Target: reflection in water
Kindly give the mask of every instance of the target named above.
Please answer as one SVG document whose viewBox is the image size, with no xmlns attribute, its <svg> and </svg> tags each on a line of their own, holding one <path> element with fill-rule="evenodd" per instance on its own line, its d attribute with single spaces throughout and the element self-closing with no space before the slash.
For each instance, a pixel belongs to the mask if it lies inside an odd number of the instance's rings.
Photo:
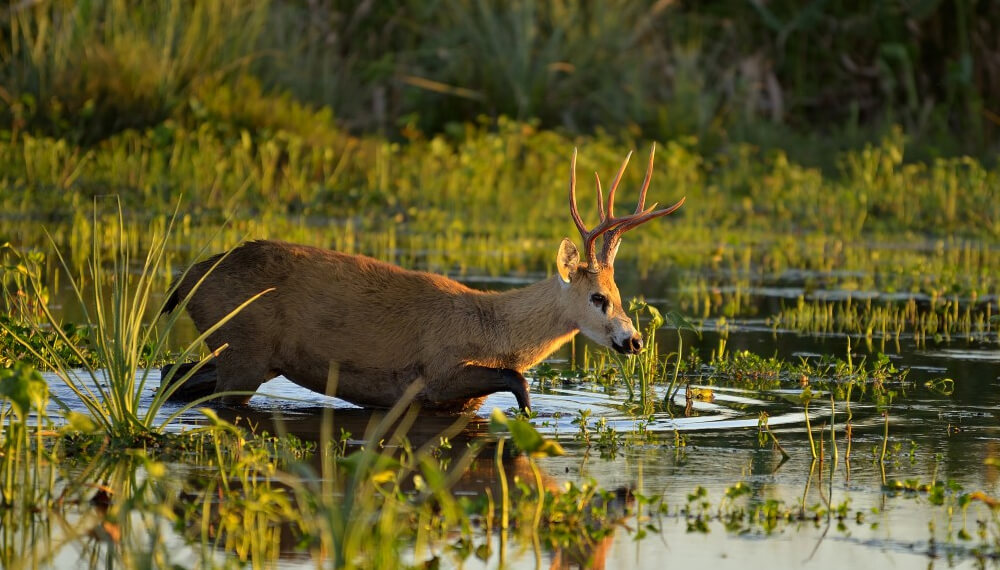
<svg viewBox="0 0 1000 570">
<path fill-rule="evenodd" d="M 994 467 L 984 467 L 984 460 L 996 457 L 998 398 L 996 364 L 987 360 L 948 362 L 931 353 L 907 354 L 907 362 L 916 362 L 889 413 L 889 439 L 883 442 L 884 418 L 872 402 L 853 402 L 850 441 L 845 434 L 846 403 L 838 400 L 832 408 L 822 391 L 810 408 L 810 421 L 823 463 L 813 465 L 802 406 L 792 397 L 802 390 L 795 382 L 764 390 L 711 381 L 712 400 L 695 400 L 690 418 L 658 412 L 642 420 L 643 434 L 637 435 L 637 419 L 622 410 L 622 392 L 582 383 L 533 385 L 539 430 L 564 442 L 568 456 L 540 460 L 545 488 L 552 491 L 593 479 L 598 488 L 628 490 L 637 496 L 658 498 L 657 507 L 620 501 L 617 508 L 641 511 L 625 521 L 627 529 L 655 531 L 661 538 L 634 543 L 633 534 L 620 528 L 583 548 L 545 549 L 546 565 L 592 556 L 594 565 L 604 556 L 608 567 L 657 567 L 663 556 L 683 561 L 727 565 L 748 556 L 781 555 L 821 567 L 840 567 L 845 560 L 860 561 L 873 556 L 896 564 L 940 553 L 946 545 L 955 556 L 967 557 L 980 541 L 957 538 L 963 528 L 971 534 L 979 519 L 991 524 L 990 514 L 975 504 L 966 515 L 930 503 L 927 492 L 883 491 L 884 480 L 951 481 L 965 490 L 1000 495 Z M 348 446 L 362 445 L 374 413 L 304 390 L 280 378 L 266 384 L 248 408 L 217 408 L 219 415 L 263 432 L 291 434 L 308 443 L 349 433 Z M 517 404 L 509 394 L 490 396 L 480 415 L 454 423 L 454 418 L 427 415 L 414 422 L 407 435 L 414 447 L 437 442 L 446 431 L 455 455 L 474 443 L 485 449 L 454 484 L 455 495 L 472 500 L 499 496 L 498 476 L 485 414 L 494 407 L 509 409 Z M 837 339 L 774 337 L 730 332 L 729 346 L 769 346 L 780 355 L 830 353 Z M 580 410 L 591 410 L 590 426 L 599 422 L 619 435 L 614 447 L 604 447 L 595 433 L 589 448 L 578 442 Z M 759 445 L 757 428 L 761 411 L 768 413 L 768 424 L 791 457 L 786 463 L 772 447 Z M 507 456 L 502 467 L 508 480 L 534 485 L 525 457 Z M 464 563 L 469 567 L 497 565 L 501 538 L 495 530 L 487 547 Z M 536 558 L 529 544 L 506 545 L 507 564 L 533 567 Z M 954 392 L 947 396 L 924 387 L 925 380 L 945 374 L 957 378 Z M 303 554 L 291 547 L 301 538 L 283 530 L 276 546 L 289 563 Z M 177 429 L 192 429 L 204 421 L 199 413 L 184 414 Z M 53 382 L 57 396 L 70 403 L 73 397 Z M 676 409 L 683 409 L 686 386 L 675 397 Z M 734 522 L 731 509 L 737 506 L 748 514 Z M 689 340 L 698 349 L 713 342 L 708 334 L 699 346 L 696 337 Z M 726 498 L 737 485 L 744 485 L 747 493 Z M 671 335 L 661 335 L 664 351 L 670 351 Z M 884 444 L 888 453 L 884 466 L 877 461 Z M 324 424 L 322 416 L 332 410 L 332 423 Z M 700 486 L 706 495 L 691 500 Z M 955 502 L 961 491 L 949 492 Z M 850 463 L 844 462 L 850 444 Z"/>
<path fill-rule="evenodd" d="M 536 474 L 528 457 L 511 451 L 511 443 L 507 444 L 500 463 L 495 460 L 498 445 L 485 418 L 474 416 L 453 417 L 429 415 L 420 417 L 405 429 L 407 445 L 414 448 L 438 444 L 446 437 L 448 445 L 435 453 L 443 464 L 459 462 L 467 449 L 474 446 L 479 450 L 470 462 L 459 470 L 458 477 L 448 486 L 453 496 L 479 504 L 485 500 L 499 501 L 503 494 L 501 481 L 507 481 L 514 490 L 511 495 L 515 503 L 521 495 L 534 495 L 538 482 L 552 501 L 560 501 L 568 489 L 559 480 L 543 469 Z M 572 494 L 571 501 L 586 498 L 588 507 L 604 513 L 600 518 L 584 515 L 587 531 L 573 534 L 547 533 L 545 541 L 529 540 L 525 532 L 530 526 L 525 519 L 513 521 L 511 530 L 499 529 L 492 533 L 487 531 L 480 557 L 501 562 L 511 556 L 517 557 L 528 551 L 552 568 L 605 567 L 605 559 L 618 529 L 617 521 L 625 519 L 633 501 L 630 489 L 623 487 L 606 496 L 594 495 L 592 486 L 585 486 L 590 492 Z M 218 408 L 219 416 L 233 423 L 254 426 L 254 431 L 296 436 L 301 441 L 319 445 L 319 450 L 308 461 L 314 473 L 322 472 L 324 440 L 331 434 L 339 434 L 341 444 L 349 451 L 366 444 L 373 425 L 380 422 L 382 413 L 350 407 L 331 412 L 330 408 L 302 406 L 291 412 L 286 408 L 280 413 L 263 406 L 255 408 Z M 281 541 L 283 553 L 294 558 L 302 555 L 296 547 L 301 538 L 286 528 Z M 273 393 L 301 389 L 293 385 L 270 386 Z M 415 480 L 406 480 L 401 488 L 408 493 L 417 492 Z M 399 444 L 391 440 L 380 445 L 384 449 L 400 448 Z M 514 511 L 525 515 L 524 511 L 514 507 Z M 555 514 L 563 511 L 549 509 Z"/>
</svg>

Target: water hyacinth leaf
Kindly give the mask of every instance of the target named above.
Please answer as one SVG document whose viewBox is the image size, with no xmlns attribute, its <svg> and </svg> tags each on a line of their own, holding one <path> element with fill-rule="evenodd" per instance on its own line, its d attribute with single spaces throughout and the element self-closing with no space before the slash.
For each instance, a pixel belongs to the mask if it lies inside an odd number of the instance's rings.
<svg viewBox="0 0 1000 570">
<path fill-rule="evenodd" d="M 693 399 L 702 401 L 711 402 L 715 400 L 715 394 L 713 388 L 703 387 L 691 387 L 686 391 L 691 397 Z"/>
<path fill-rule="evenodd" d="M 661 313 L 655 306 L 646 304 L 646 309 L 650 316 L 650 325 L 654 328 L 660 328 L 664 324 L 665 320 Z"/>
<path fill-rule="evenodd" d="M 649 326 L 653 329 L 660 328 L 666 322 L 662 314 L 655 306 L 651 305 L 644 300 L 638 298 L 634 298 L 630 300 L 628 312 L 633 314 L 645 310 L 649 315 L 650 319 Z"/>
<path fill-rule="evenodd" d="M 494 408 L 491 413 L 490 420 L 490 431 L 493 433 L 508 431 L 508 419 L 504 413 L 498 408 Z"/>
<path fill-rule="evenodd" d="M 666 316 L 667 321 L 673 326 L 678 329 L 688 330 L 697 333 L 700 337 L 700 330 L 696 327 L 681 314 L 676 311 L 669 311 Z"/>
<path fill-rule="evenodd" d="M 725 490 L 725 496 L 730 499 L 733 499 L 743 495 L 750 494 L 753 492 L 750 486 L 743 482 L 738 482 L 735 486 L 729 487 Z"/>
<path fill-rule="evenodd" d="M 950 396 L 954 393 L 955 383 L 953 379 L 949 378 L 937 378 L 928 381 L 923 385 L 930 390 L 943 396 Z"/>
<path fill-rule="evenodd" d="M 65 433 L 71 433 L 92 434 L 97 432 L 99 428 L 92 418 L 85 414 L 74 411 L 68 411 L 64 417 L 68 423 L 62 428 Z"/>
<path fill-rule="evenodd" d="M 19 420 L 24 421 L 32 409 L 43 410 L 48 402 L 48 385 L 42 377 L 34 367 L 17 362 L 12 368 L 0 368 L 0 397 L 9 401 Z"/>
<path fill-rule="evenodd" d="M 490 420 L 490 431 L 494 433 L 508 432 L 515 445 L 523 451 L 534 457 L 546 457 L 564 455 L 565 451 L 558 442 L 544 438 L 528 421 L 516 418 L 507 418 L 500 409 L 494 408 Z"/>
<path fill-rule="evenodd" d="M 358 450 L 343 458 L 337 460 L 338 465 L 344 467 L 351 475 L 356 477 L 363 474 L 358 472 L 365 468 L 374 482 L 379 483 L 390 481 L 401 467 L 401 463 L 395 459 L 381 454 L 371 457 L 372 452 L 365 450 Z"/>
<path fill-rule="evenodd" d="M 809 386 L 805 386 L 800 393 L 784 393 L 780 394 L 781 398 L 796 404 L 807 404 L 816 398 L 825 396 L 825 394 L 817 391 L 815 393 Z"/>
</svg>

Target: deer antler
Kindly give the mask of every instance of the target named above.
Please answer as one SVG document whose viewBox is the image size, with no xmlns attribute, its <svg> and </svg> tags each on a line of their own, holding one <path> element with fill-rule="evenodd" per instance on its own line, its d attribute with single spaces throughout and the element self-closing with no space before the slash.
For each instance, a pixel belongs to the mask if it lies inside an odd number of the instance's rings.
<svg viewBox="0 0 1000 570">
<path fill-rule="evenodd" d="M 582 237 L 588 261 L 588 270 L 595 273 L 602 267 L 611 267 L 620 244 L 621 234 L 655 218 L 667 215 L 675 211 L 683 205 L 685 197 L 666 209 L 655 210 L 657 203 L 644 210 L 645 197 L 651 180 L 655 151 L 655 143 L 651 149 L 647 170 L 637 206 L 633 214 L 617 218 L 613 214 L 615 194 L 632 153 L 628 154 L 619 169 L 608 194 L 607 205 L 605 209 L 599 175 L 595 172 L 597 189 L 598 211 L 601 220 L 594 229 L 588 230 L 582 221 L 577 209 L 575 193 L 576 179 L 576 162 L 577 152 L 575 148 L 571 165 L 570 188 L 570 213 Z M 597 237 L 604 236 L 601 254 L 597 255 L 595 244 Z"/>
<path fill-rule="evenodd" d="M 595 273 L 600 266 L 595 247 L 597 238 L 615 227 L 615 221 L 605 214 L 605 211 L 599 176 L 597 178 L 597 201 L 598 209 L 601 220 L 598 226 L 588 231 L 579 214 L 576 202 L 576 168 L 577 150 L 574 149 L 571 165 L 569 197 L 570 201 L 570 213 L 581 235 L 588 262 L 588 270 Z M 611 188 L 609 196 L 609 205 L 613 205 L 613 199 L 617 184 Z"/>
</svg>

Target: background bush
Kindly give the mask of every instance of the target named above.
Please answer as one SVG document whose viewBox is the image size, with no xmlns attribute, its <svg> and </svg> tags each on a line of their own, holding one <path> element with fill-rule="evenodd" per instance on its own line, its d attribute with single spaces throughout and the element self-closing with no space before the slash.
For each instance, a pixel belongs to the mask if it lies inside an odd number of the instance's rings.
<svg viewBox="0 0 1000 570">
<path fill-rule="evenodd" d="M 255 1 L 223 0 L 27 0 L 10 4 L 0 15 L 1 126 L 12 131 L 44 132 L 90 144 L 124 129 L 157 125 L 168 119 L 197 122 L 207 117 L 201 100 L 225 87 L 234 97 L 287 96 L 308 106 L 330 107 L 335 123 L 351 131 L 379 132 L 398 139 L 460 130 L 460 124 L 504 116 L 574 132 L 607 131 L 663 140 L 692 134 L 709 150 L 744 141 L 799 152 L 802 160 L 822 160 L 830 150 L 879 139 L 895 123 L 930 156 L 966 152 L 982 156 L 996 151 L 1000 120 L 1000 2 L 993 0 L 869 1 L 724 0 L 713 2 L 594 0 L 401 0 L 397 2 L 318 0 Z M 269 128 L 259 113 L 236 118 L 253 128 Z"/>
</svg>

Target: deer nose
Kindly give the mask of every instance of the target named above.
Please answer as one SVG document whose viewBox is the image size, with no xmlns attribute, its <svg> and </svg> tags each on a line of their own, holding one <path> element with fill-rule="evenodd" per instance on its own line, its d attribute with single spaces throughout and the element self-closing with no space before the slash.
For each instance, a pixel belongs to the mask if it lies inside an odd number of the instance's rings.
<svg viewBox="0 0 1000 570">
<path fill-rule="evenodd" d="M 634 354 L 638 354 L 641 350 L 643 346 L 643 342 L 641 336 L 636 334 L 626 341 L 626 348 L 629 353 Z"/>
</svg>

